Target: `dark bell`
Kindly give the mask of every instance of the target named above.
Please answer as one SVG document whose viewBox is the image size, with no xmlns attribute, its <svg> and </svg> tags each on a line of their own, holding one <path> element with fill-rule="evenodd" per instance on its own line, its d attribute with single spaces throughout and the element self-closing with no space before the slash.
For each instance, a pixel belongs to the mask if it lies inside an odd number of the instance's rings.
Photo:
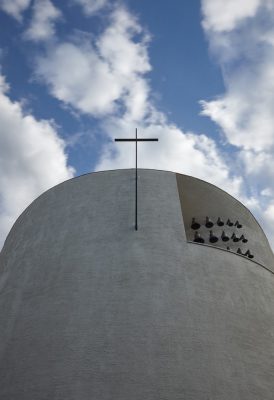
<svg viewBox="0 0 274 400">
<path fill-rule="evenodd" d="M 241 235 L 240 240 L 242 240 L 243 243 L 247 243 L 248 241 L 247 237 L 246 239 L 244 235 Z"/>
<path fill-rule="evenodd" d="M 214 243 L 218 242 L 219 238 L 218 240 L 218 237 L 214 235 L 212 231 L 210 231 L 210 235 L 209 239 L 210 243 Z"/>
<path fill-rule="evenodd" d="M 206 242 L 204 240 L 198 232 L 196 231 L 194 236 L 194 240 L 193 241 L 197 243 L 202 243 Z"/>
<path fill-rule="evenodd" d="M 242 225 L 239 223 L 238 219 L 235 223 L 235 226 L 240 229 L 241 227 L 242 229 Z"/>
<path fill-rule="evenodd" d="M 224 225 L 224 221 L 220 219 L 222 218 L 218 217 L 217 224 L 219 226 L 223 226 Z"/>
<path fill-rule="evenodd" d="M 192 222 L 191 227 L 194 231 L 195 230 L 199 229 L 201 225 L 194 219 L 196 218 L 192 218 Z"/>
<path fill-rule="evenodd" d="M 209 217 L 206 217 L 206 221 L 205 225 L 208 229 L 209 228 L 213 227 L 214 223 L 212 221 Z"/>
<path fill-rule="evenodd" d="M 237 250 L 237 254 L 244 255 L 239 247 Z"/>
<path fill-rule="evenodd" d="M 251 250 L 247 250 L 247 251 L 244 255 L 251 259 L 255 258 L 254 257 L 253 253 L 252 255 L 250 251 Z"/>
<path fill-rule="evenodd" d="M 233 227 L 233 222 L 230 221 L 230 219 L 228 219 L 226 224 L 231 227 L 232 225 Z"/>
<path fill-rule="evenodd" d="M 225 234 L 225 231 L 223 231 L 221 237 L 222 241 L 226 242 L 229 241 L 230 238 L 228 238 L 230 237 Z"/>
<path fill-rule="evenodd" d="M 232 237 L 231 235 L 231 239 L 234 241 L 232 242 L 237 242 L 241 239 L 233 232 Z"/>
</svg>

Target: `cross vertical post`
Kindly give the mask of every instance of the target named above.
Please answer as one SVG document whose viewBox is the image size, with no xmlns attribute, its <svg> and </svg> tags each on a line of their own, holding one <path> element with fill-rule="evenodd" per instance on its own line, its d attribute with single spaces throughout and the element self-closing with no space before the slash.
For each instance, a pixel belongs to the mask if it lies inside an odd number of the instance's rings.
<svg viewBox="0 0 274 400">
<path fill-rule="evenodd" d="M 137 232 L 138 228 L 138 206 L 137 202 L 138 196 L 138 184 L 137 167 L 137 129 L 136 127 L 135 134 L 136 134 L 135 137 L 136 142 L 135 143 L 135 179 L 135 229 Z"/>
<path fill-rule="evenodd" d="M 137 147 L 137 142 L 142 141 L 158 141 L 158 138 L 138 138 L 137 133 L 137 129 L 136 127 L 135 134 L 135 139 L 131 138 L 127 139 L 121 138 L 122 139 L 116 138 L 115 139 L 116 142 L 135 142 L 135 229 L 137 232 L 138 228 L 138 172 L 137 174 L 138 169 L 137 158 L 138 160 Z"/>
</svg>

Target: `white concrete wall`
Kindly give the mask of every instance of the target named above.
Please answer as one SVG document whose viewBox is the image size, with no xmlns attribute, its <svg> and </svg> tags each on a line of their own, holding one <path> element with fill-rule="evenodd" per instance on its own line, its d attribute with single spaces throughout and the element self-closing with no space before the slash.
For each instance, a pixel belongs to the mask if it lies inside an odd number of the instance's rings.
<svg viewBox="0 0 274 400">
<path fill-rule="evenodd" d="M 187 243 L 175 173 L 145 170 L 139 170 L 139 231 L 134 231 L 134 170 L 120 170 L 86 175 L 66 182 L 48 191 L 35 201 L 19 218 L 8 237 L 0 257 L 0 400 L 7 400 L 220 400 L 273 400 L 274 384 L 274 274 L 255 263 L 235 254 L 214 248 Z"/>
</svg>

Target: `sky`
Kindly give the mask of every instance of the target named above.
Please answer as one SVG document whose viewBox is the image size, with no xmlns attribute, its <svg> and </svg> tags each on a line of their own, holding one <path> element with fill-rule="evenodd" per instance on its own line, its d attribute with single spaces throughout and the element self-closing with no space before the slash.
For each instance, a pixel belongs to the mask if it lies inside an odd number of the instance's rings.
<svg viewBox="0 0 274 400">
<path fill-rule="evenodd" d="M 60 182 L 85 173 L 102 170 L 134 167 L 134 150 L 131 144 L 114 143 L 114 137 L 133 137 L 137 126 L 140 137 L 158 137 L 160 142 L 139 144 L 139 167 L 165 170 L 188 174 L 215 184 L 235 197 L 251 210 L 265 231 L 273 248 L 274 244 L 274 22 L 274 0 L 156 0 L 12 0 L 0 0 L 0 248 L 17 217 L 41 193 Z"/>
</svg>

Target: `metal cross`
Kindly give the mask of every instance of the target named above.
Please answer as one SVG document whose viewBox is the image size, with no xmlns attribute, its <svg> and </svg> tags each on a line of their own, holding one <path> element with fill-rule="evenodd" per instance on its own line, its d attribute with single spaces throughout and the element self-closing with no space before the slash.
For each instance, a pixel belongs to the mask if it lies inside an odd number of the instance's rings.
<svg viewBox="0 0 274 400">
<path fill-rule="evenodd" d="M 137 207 L 138 203 L 137 201 L 138 189 L 137 180 L 138 182 L 137 173 L 137 142 L 144 141 L 148 142 L 149 141 L 158 141 L 158 138 L 138 138 L 137 135 L 137 127 L 135 133 L 135 138 L 130 138 L 126 139 L 122 138 L 121 139 L 117 138 L 114 140 L 117 142 L 135 142 L 135 229 L 137 232 L 138 228 L 138 220 Z"/>
</svg>

